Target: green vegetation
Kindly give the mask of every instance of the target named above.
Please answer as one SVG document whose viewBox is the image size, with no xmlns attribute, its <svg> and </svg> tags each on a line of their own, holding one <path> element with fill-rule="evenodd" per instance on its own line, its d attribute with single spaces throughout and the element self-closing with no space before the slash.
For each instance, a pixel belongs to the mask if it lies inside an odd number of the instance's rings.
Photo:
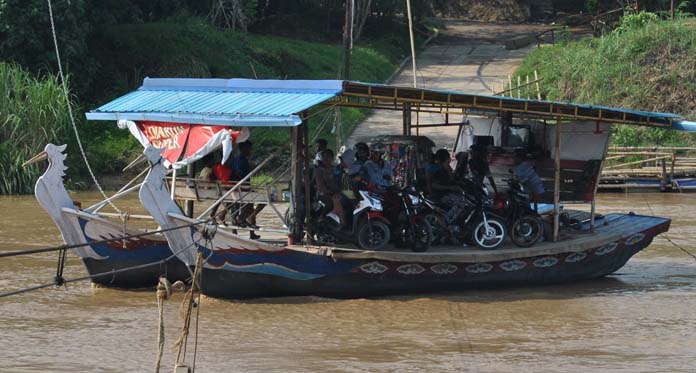
<svg viewBox="0 0 696 373">
<path fill-rule="evenodd" d="M 693 120 L 696 116 L 696 28 L 690 20 L 662 21 L 652 14 L 643 13 L 624 17 L 616 30 L 602 37 L 563 42 L 536 50 L 525 58 L 517 74 L 524 77 L 538 70 L 541 81 L 542 95 L 551 100 L 570 101 L 681 114 Z M 696 142 L 696 138 L 686 133 L 649 128 L 619 126 L 613 137 L 613 144 L 621 146 L 659 145 L 689 145 Z"/>
<path fill-rule="evenodd" d="M 31 74 L 17 66 L 0 62 L 0 141 L 0 194 L 21 193 L 32 193 L 35 179 L 41 174 L 36 166 L 22 169 L 21 164 L 42 150 L 47 142 L 55 142 L 60 138 L 64 138 L 68 132 L 69 118 L 64 96 L 61 86 L 55 78 L 36 79 Z"/>
<path fill-rule="evenodd" d="M 99 176 L 120 175 L 120 171 L 141 148 L 129 135 L 111 123 L 85 121 L 81 114 L 138 87 L 144 77 L 194 77 L 292 79 L 334 79 L 342 77 L 343 51 L 341 45 L 342 3 L 317 1 L 193 0 L 154 0 L 146 2 L 89 0 L 53 0 L 53 7 L 63 63 L 70 77 L 77 123 L 89 160 Z M 20 66 L 26 79 L 37 77 L 36 83 L 55 82 L 56 62 L 45 0 L 0 0 L 0 54 L 3 60 Z M 408 52 L 408 33 L 397 6 L 388 0 L 358 1 L 359 13 L 356 23 L 362 36 L 356 41 L 351 60 L 351 79 L 382 82 L 393 73 L 398 63 Z M 31 122 L 48 135 L 31 139 L 42 145 L 46 142 L 68 143 L 69 162 L 68 182 L 77 188 L 91 185 L 71 132 L 64 131 L 63 120 Z M 26 148 L 16 141 L 3 141 L 2 157 L 14 157 L 12 162 L 3 161 L 5 182 L 1 194 L 30 192 L 37 173 L 20 170 L 17 166 L 36 148 L 35 144 Z M 337 137 L 345 138 L 366 114 L 362 109 L 341 109 L 338 113 L 331 111 L 314 116 L 310 125 L 317 126 L 323 123 L 322 130 L 313 134 L 327 139 L 333 148 Z M 20 124 L 23 114 L 19 107 L 35 105 L 38 112 L 47 102 L 20 100 L 14 91 L 15 84 L 8 80 L 0 82 L 12 100 L 4 103 L 2 137 L 0 141 L 11 138 L 4 133 L 19 127 L 5 124 L 9 118 Z M 287 144 L 290 136 L 284 131 L 256 129 L 251 132 L 259 154 L 278 146 Z M 50 102 L 52 109 L 65 111 L 65 101 Z M 416 12 L 416 19 L 425 15 L 420 7 Z M 421 31 L 417 36 L 419 43 L 423 39 Z"/>
</svg>

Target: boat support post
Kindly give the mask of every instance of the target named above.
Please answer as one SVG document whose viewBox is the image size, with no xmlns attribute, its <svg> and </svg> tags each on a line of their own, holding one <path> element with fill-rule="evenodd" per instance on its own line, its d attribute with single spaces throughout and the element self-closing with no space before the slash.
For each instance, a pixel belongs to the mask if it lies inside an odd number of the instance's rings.
<svg viewBox="0 0 696 373">
<path fill-rule="evenodd" d="M 194 200 L 190 199 L 185 201 L 185 215 L 190 218 L 194 217 L 193 216 L 194 208 Z M 195 175 L 195 164 L 190 164 L 187 166 L 187 170 L 188 178 L 189 180 L 193 179 Z"/>
<path fill-rule="evenodd" d="M 411 134 L 411 124 L 412 118 L 411 111 L 411 107 L 410 103 L 404 102 L 403 105 L 403 126 L 402 131 L 404 136 L 407 136 Z"/>
<path fill-rule="evenodd" d="M 303 167 L 304 171 L 303 174 L 305 209 L 304 211 L 306 220 L 305 222 L 306 240 L 308 244 L 312 244 L 313 230 L 311 222 L 311 206 L 310 171 L 310 164 L 309 133 L 309 120 L 307 118 L 308 113 L 305 110 L 303 117 L 305 118 L 301 124 L 302 138 L 302 147 L 304 155 L 303 160 Z"/>
<path fill-rule="evenodd" d="M 553 223 L 553 241 L 556 242 L 559 238 L 559 218 L 560 212 L 559 208 L 560 194 L 560 180 L 561 158 L 561 121 L 559 117 L 556 123 L 554 169 L 554 189 L 553 200 L 554 204 Z"/>
<path fill-rule="evenodd" d="M 288 243 L 293 244 L 300 241 L 302 236 L 302 226 L 300 205 L 301 187 L 300 181 L 302 178 L 300 163 L 300 157 L 301 141 L 300 126 L 291 127 L 291 207 L 293 215 L 293 222 L 290 233 Z"/>
</svg>

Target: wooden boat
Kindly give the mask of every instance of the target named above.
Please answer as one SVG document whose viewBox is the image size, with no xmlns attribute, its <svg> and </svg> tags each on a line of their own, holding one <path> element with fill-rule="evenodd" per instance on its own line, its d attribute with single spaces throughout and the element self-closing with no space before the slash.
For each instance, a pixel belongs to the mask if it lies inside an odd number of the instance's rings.
<svg viewBox="0 0 696 373">
<path fill-rule="evenodd" d="M 66 245 L 84 245 L 71 250 L 84 264 L 94 283 L 109 287 L 130 288 L 152 287 L 157 284 L 161 275 L 166 275 L 171 281 L 190 279 L 189 270 L 180 260 L 174 257 L 165 238 L 160 234 L 155 234 L 106 242 L 99 242 L 110 238 L 136 235 L 144 233 L 107 219 L 94 211 L 108 202 L 104 201 L 84 210 L 76 206 L 66 190 L 63 181 L 65 167 L 64 162 L 66 145 L 58 146 L 49 143 L 43 152 L 31 159 L 26 164 L 48 159 L 48 167 L 44 173 L 37 181 L 35 187 L 35 196 L 40 205 L 44 208 L 58 228 Z M 133 270 L 114 273 L 113 272 L 137 266 L 143 267 Z"/>
<path fill-rule="evenodd" d="M 606 152 L 612 123 L 662 127 L 693 131 L 696 125 L 672 114 L 654 113 L 606 107 L 509 98 L 341 81 L 297 81 L 169 79 L 147 79 L 140 89 L 88 113 L 90 119 L 130 121 L 127 126 L 146 148 L 145 153 L 152 166 L 140 192 L 142 204 L 163 228 L 188 227 L 164 233 L 171 248 L 185 264 L 192 265 L 196 252 L 204 253 L 201 287 L 204 294 L 221 298 L 245 298 L 296 295 L 316 295 L 342 298 L 458 290 L 474 287 L 553 283 L 582 280 L 608 275 L 622 267 L 634 254 L 648 246 L 655 236 L 669 230 L 670 218 L 611 213 L 601 217 L 595 216 L 594 202 L 598 179 Z M 551 189 L 541 201 L 553 203 L 552 232 L 549 239 L 530 248 L 519 248 L 508 245 L 495 251 L 449 246 L 434 247 L 424 253 L 408 252 L 397 248 L 376 252 L 336 246 L 319 246 L 313 243 L 311 222 L 301 219 L 309 214 L 309 206 L 295 201 L 310 200 L 308 184 L 309 150 L 309 111 L 318 105 L 363 107 L 403 111 L 403 135 L 407 136 L 420 125 L 411 123 L 412 111 L 451 113 L 485 117 L 478 125 L 498 126 L 502 134 L 514 127 L 542 128 L 542 179 Z M 284 127 L 291 130 L 291 220 L 287 222 L 288 243 L 274 243 L 251 240 L 219 226 L 214 236 L 190 224 L 207 218 L 210 207 L 197 218 L 192 217 L 192 208 L 184 212 L 174 200 L 185 195 L 191 202 L 202 199 L 195 181 L 191 178 L 169 182 L 165 177 L 167 168 L 185 158 L 190 166 L 196 158 L 173 154 L 170 147 L 163 154 L 155 149 L 157 143 L 178 144 L 189 154 L 201 155 L 214 149 L 209 136 L 202 141 L 189 133 L 218 133 L 245 126 Z M 590 203 L 591 212 L 583 215 L 572 230 L 563 228 L 561 222 L 561 203 Z M 244 194 L 264 195 L 254 190 L 239 194 L 239 186 L 217 186 L 221 188 L 214 204 L 244 201 Z M 501 149 L 490 157 L 499 174 L 510 163 L 503 135 L 490 140 Z M 158 132 L 172 134 L 166 138 L 148 136 L 145 126 L 179 126 L 182 130 Z M 439 126 L 460 126 L 460 136 L 476 133 L 478 124 L 463 120 L 453 124 L 446 122 Z M 176 92 L 176 101 L 170 100 L 172 90 Z"/>
</svg>

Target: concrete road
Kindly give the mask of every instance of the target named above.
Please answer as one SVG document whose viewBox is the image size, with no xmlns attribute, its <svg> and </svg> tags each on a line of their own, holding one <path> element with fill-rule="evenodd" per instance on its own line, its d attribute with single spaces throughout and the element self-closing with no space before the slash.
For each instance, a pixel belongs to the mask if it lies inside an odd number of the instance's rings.
<svg viewBox="0 0 696 373">
<path fill-rule="evenodd" d="M 545 25 L 511 24 L 496 24 L 454 20 L 445 20 L 446 29 L 428 47 L 417 54 L 417 87 L 430 88 L 437 88 L 483 94 L 490 94 L 500 89 L 501 80 L 505 79 L 515 71 L 525 55 L 537 47 L 533 45 L 515 50 L 506 50 L 504 46 L 505 41 L 518 36 L 538 33 L 550 27 Z M 365 121 L 357 127 L 347 141 L 350 146 L 362 138 L 377 134 L 401 134 L 402 122 L 402 112 L 380 110 L 372 112 Z M 419 134 L 428 136 L 435 141 L 438 147 L 451 147 L 455 139 L 457 127 L 423 128 Z M 413 86 L 413 76 L 410 63 L 391 83 L 400 86 Z M 413 117 L 413 123 L 444 123 L 444 115 L 424 113 Z M 451 116 L 450 122 L 462 120 L 462 116 Z"/>
</svg>

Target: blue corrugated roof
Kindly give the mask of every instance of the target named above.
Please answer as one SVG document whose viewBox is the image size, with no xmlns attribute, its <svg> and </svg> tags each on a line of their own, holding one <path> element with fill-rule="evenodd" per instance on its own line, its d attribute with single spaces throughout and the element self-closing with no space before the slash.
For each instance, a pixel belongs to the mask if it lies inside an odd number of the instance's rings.
<svg viewBox="0 0 696 373">
<path fill-rule="evenodd" d="M 598 120 L 608 122 L 667 127 L 692 132 L 696 131 L 696 123 L 685 120 L 680 115 L 603 106 L 483 95 L 454 91 L 390 86 L 381 84 L 334 80 L 262 80 L 240 79 L 155 79 L 146 78 L 139 89 L 87 113 L 87 120 L 142 120 L 236 126 L 294 126 L 301 122 L 298 113 L 341 95 L 347 100 L 356 99 L 367 106 L 395 108 L 405 104 L 430 106 L 442 109 L 448 107 L 467 108 L 470 113 L 494 114 L 501 111 L 508 111 L 545 117 L 584 120 Z"/>
<path fill-rule="evenodd" d="M 326 80 L 261 80 L 239 79 L 154 79 L 146 78 L 142 87 L 135 91 L 114 100 L 86 114 L 89 120 L 149 120 L 173 122 L 244 126 L 289 126 L 298 125 L 301 121 L 297 114 L 334 97 L 342 92 L 342 81 Z"/>
</svg>

